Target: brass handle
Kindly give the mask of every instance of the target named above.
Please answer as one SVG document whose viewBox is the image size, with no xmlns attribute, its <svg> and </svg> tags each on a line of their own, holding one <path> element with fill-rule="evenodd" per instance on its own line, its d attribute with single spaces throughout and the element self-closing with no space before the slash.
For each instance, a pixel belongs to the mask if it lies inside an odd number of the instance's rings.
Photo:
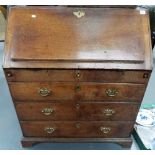
<svg viewBox="0 0 155 155">
<path fill-rule="evenodd" d="M 55 128 L 51 127 L 45 127 L 44 130 L 46 133 L 51 134 L 55 131 Z"/>
<path fill-rule="evenodd" d="M 108 89 L 104 92 L 106 92 L 107 96 L 112 97 L 116 96 L 118 94 L 118 90 L 116 89 Z"/>
<path fill-rule="evenodd" d="M 108 109 L 104 109 L 103 112 L 106 116 L 112 116 L 115 112 L 115 110 L 107 108 Z"/>
<path fill-rule="evenodd" d="M 73 14 L 75 16 L 78 18 L 80 18 L 84 16 L 85 14 L 85 12 L 83 11 L 74 11 Z"/>
<path fill-rule="evenodd" d="M 44 108 L 41 112 L 45 115 L 47 116 L 52 114 L 54 111 L 52 108 Z"/>
<path fill-rule="evenodd" d="M 111 130 L 111 128 L 109 127 L 100 127 L 101 132 L 105 133 L 103 134 L 108 134 Z"/>
<path fill-rule="evenodd" d="M 44 97 L 48 96 L 52 93 L 51 92 L 49 89 L 45 88 L 40 88 L 39 90 L 39 94 Z"/>
</svg>

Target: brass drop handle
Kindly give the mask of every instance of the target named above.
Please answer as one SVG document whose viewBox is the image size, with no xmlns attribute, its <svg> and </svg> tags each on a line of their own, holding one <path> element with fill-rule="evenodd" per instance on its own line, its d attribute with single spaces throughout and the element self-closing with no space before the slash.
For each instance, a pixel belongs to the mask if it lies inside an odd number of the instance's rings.
<svg viewBox="0 0 155 155">
<path fill-rule="evenodd" d="M 45 115 L 47 116 L 52 114 L 54 111 L 54 109 L 50 108 L 44 108 L 44 110 L 43 108 L 41 112 Z"/>
<path fill-rule="evenodd" d="M 110 89 L 106 89 L 106 91 L 105 91 L 107 95 L 107 96 L 111 97 L 115 97 L 118 93 L 118 90 L 114 88 Z"/>
<path fill-rule="evenodd" d="M 115 110 L 107 108 L 108 109 L 104 109 L 103 112 L 105 116 L 112 116 L 115 112 Z"/>
<path fill-rule="evenodd" d="M 45 127 L 44 130 L 46 133 L 51 134 L 55 131 L 55 128 L 51 127 Z"/>
<path fill-rule="evenodd" d="M 105 134 L 108 134 L 111 130 L 111 128 L 109 127 L 100 127 L 101 132 Z"/>
<path fill-rule="evenodd" d="M 51 91 L 49 89 L 45 88 L 40 88 L 38 92 L 41 96 L 45 97 L 50 95 L 51 93 Z"/>
</svg>

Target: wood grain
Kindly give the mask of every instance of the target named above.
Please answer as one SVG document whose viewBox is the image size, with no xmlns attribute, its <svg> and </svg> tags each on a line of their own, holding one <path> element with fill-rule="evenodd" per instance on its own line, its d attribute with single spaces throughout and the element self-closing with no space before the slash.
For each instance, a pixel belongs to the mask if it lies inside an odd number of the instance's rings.
<svg viewBox="0 0 155 155">
<path fill-rule="evenodd" d="M 58 70 L 50 69 L 5 69 L 5 74 L 8 81 L 13 82 L 45 82 L 43 81 L 49 82 L 47 81 L 56 82 L 71 82 L 75 81 L 86 82 L 107 82 L 130 83 L 147 83 L 149 79 L 151 72 L 149 71 L 141 71 L 121 70 L 96 70 L 92 69 L 88 70 L 72 70 L 66 69 L 64 70 L 60 69 Z"/>
<path fill-rule="evenodd" d="M 5 51 L 4 68 L 42 68 L 44 65 L 44 68 L 90 68 L 118 69 L 122 68 L 127 69 L 135 69 L 152 70 L 152 62 L 150 32 L 148 18 L 148 13 L 141 14 L 140 10 L 133 9 L 107 8 L 75 8 L 62 6 L 54 7 L 17 7 L 11 7 L 8 15 L 7 38 L 6 37 Z M 73 15 L 73 12 L 81 10 L 85 12 L 85 16 L 79 19 Z"/>
<path fill-rule="evenodd" d="M 130 102 L 132 103 L 125 102 L 121 103 L 109 102 L 82 102 L 82 103 L 74 101 L 72 102 L 65 102 L 59 101 L 61 102 L 56 101 L 58 102 L 49 102 L 51 103 L 45 102 L 17 102 L 15 105 L 18 116 L 21 121 L 41 121 L 46 120 L 44 121 L 50 120 L 61 121 L 65 120 L 72 121 L 88 121 L 86 120 L 101 121 L 103 120 L 108 121 L 135 121 L 140 104 Z M 53 111 L 50 115 L 46 115 L 41 111 L 46 108 L 49 108 L 53 110 Z M 107 116 L 104 111 L 108 109 L 113 110 L 114 112 L 111 116 Z"/>
<path fill-rule="evenodd" d="M 125 138 L 129 137 L 130 134 L 133 128 L 133 122 L 118 122 L 98 121 L 85 121 L 78 121 L 76 122 L 68 121 L 26 121 L 21 121 L 20 123 L 23 131 L 23 135 L 27 137 L 68 137 L 72 138 L 74 137 L 78 138 L 82 137 L 84 138 L 88 137 L 95 138 L 99 137 L 108 138 L 122 138 L 120 137 Z M 100 130 L 100 127 L 110 127 L 111 129 L 111 131 L 109 133 L 105 134 Z M 46 133 L 44 130 L 45 127 L 51 127 L 55 129 L 55 131 L 51 134 Z M 79 127 L 77 129 L 77 125 L 78 123 Z"/>
<path fill-rule="evenodd" d="M 120 10 L 113 9 L 113 13 L 106 9 L 98 8 L 81 8 L 79 9 L 85 12 L 85 16 L 79 19 L 72 13 L 78 11 L 78 8 L 61 8 L 53 7 L 45 9 L 39 9 L 29 8 L 29 10 L 15 8 L 11 10 L 12 24 L 13 24 L 12 31 L 15 39 L 13 39 L 10 48 L 12 51 L 11 55 L 11 59 L 15 60 L 29 60 L 36 61 L 34 60 L 67 61 L 81 61 L 85 62 L 89 61 L 102 62 L 106 61 L 122 62 L 129 61 L 143 63 L 145 57 L 143 57 L 145 48 L 143 44 L 142 29 L 140 18 L 137 18 L 139 13 L 131 13 L 125 10 L 120 15 Z M 27 46 L 23 47 L 23 41 Z M 16 22 L 12 19 L 15 19 L 19 22 Z M 34 14 L 35 18 L 31 18 Z M 113 26 L 113 25 L 115 25 L 115 30 Z M 44 40 L 41 38 L 46 38 Z"/>
<path fill-rule="evenodd" d="M 140 102 L 143 98 L 143 97 L 145 90 L 145 85 L 141 84 L 121 83 L 103 83 L 83 82 L 79 83 L 67 82 L 69 83 L 63 82 L 34 82 L 29 82 L 25 83 L 21 82 L 11 82 L 10 81 L 9 86 L 12 96 L 13 97 L 15 101 L 35 101 L 62 100 L 75 100 L 75 99 L 79 101 L 115 101 L 136 101 Z M 45 97 L 39 94 L 39 90 L 43 88 L 45 88 L 52 92 L 47 96 Z M 116 96 L 111 97 L 107 95 L 106 91 L 110 89 L 115 89 L 118 91 L 118 95 L 117 93 Z"/>
<path fill-rule="evenodd" d="M 95 143 L 115 143 L 121 146 L 126 149 L 130 149 L 131 147 L 132 142 L 132 138 L 131 137 L 127 138 L 43 138 L 29 137 L 25 137 L 23 138 L 22 138 L 21 142 L 23 147 L 31 147 L 35 144 L 42 143 L 90 143 L 94 142 Z"/>
<path fill-rule="evenodd" d="M 128 101 L 126 102 L 133 101 L 140 101 L 144 98 L 143 97 L 145 90 L 145 85 L 141 84 L 122 83 L 84 83 L 80 82 L 76 84 L 76 87 L 80 87 L 80 91 L 76 91 L 77 95 L 75 96 L 79 99 L 78 100 L 84 101 L 91 100 L 93 101 L 94 100 L 116 101 Z M 106 92 L 108 89 L 112 90 L 114 89 L 118 91 L 118 93 L 114 96 L 112 97 L 107 95 Z"/>
</svg>

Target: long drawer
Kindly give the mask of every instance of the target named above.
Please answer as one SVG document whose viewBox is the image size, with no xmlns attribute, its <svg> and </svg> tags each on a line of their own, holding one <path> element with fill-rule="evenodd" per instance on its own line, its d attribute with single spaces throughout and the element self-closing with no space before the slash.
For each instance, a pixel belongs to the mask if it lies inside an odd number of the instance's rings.
<svg viewBox="0 0 155 155">
<path fill-rule="evenodd" d="M 57 120 L 55 121 L 61 120 L 63 121 L 68 120 L 72 121 L 81 120 L 81 121 L 85 120 L 101 121 L 105 120 L 105 121 L 109 120 L 114 121 L 134 121 L 136 118 L 137 113 L 140 105 L 132 103 L 114 103 L 102 102 L 76 103 L 67 102 L 63 103 L 59 102 L 49 102 L 51 103 L 43 102 L 21 102 L 15 104 L 17 113 L 20 120 L 25 121 L 31 121 L 52 120 Z"/>
<path fill-rule="evenodd" d="M 123 83 L 147 83 L 150 75 L 150 72 L 148 71 L 137 71 L 117 70 L 92 70 L 94 69 L 88 70 L 64 70 L 58 69 L 60 70 L 52 69 L 5 69 L 5 73 L 8 81 L 20 82 L 24 81 L 25 82 L 44 82 L 45 80 L 48 81 L 58 82 L 59 81 L 63 82 L 68 81 L 72 82 L 76 81 L 85 82 L 107 82 L 112 83 L 110 82 Z"/>
<path fill-rule="evenodd" d="M 147 87 L 143 84 L 139 84 L 121 83 L 105 83 L 85 82 L 81 82 L 77 83 L 71 82 L 25 82 L 27 83 L 21 82 L 10 82 L 9 85 L 11 91 L 12 97 L 13 95 L 14 100 L 18 101 L 37 100 L 47 101 L 48 100 L 75 100 L 73 99 L 84 101 L 90 101 L 88 100 L 95 101 L 138 101 L 138 102 L 142 100 L 145 91 L 145 87 Z"/>
<path fill-rule="evenodd" d="M 120 121 L 115 122 L 111 122 L 105 121 L 107 122 L 101 121 L 86 122 L 82 121 L 78 122 L 66 121 L 52 121 L 54 122 L 48 121 L 40 121 L 35 122 L 35 121 L 30 122 L 26 121 L 20 121 L 23 132 L 23 135 L 26 137 L 74 137 L 72 138 L 79 137 L 77 138 L 84 137 L 92 137 L 90 138 L 97 137 L 95 138 L 99 137 L 116 138 L 116 137 L 119 138 L 124 137 L 122 138 L 129 137 L 129 136 L 132 131 L 133 127 L 133 122 L 118 122 Z"/>
</svg>

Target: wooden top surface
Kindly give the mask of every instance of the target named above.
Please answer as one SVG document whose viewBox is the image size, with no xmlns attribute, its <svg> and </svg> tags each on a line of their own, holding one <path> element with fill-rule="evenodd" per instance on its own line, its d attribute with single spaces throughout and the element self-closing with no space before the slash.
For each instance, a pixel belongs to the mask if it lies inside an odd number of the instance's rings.
<svg viewBox="0 0 155 155">
<path fill-rule="evenodd" d="M 15 67 L 23 68 L 27 67 L 34 68 L 86 68 L 129 69 L 151 69 L 151 65 L 152 61 L 151 54 L 150 35 L 148 17 L 147 12 L 134 9 L 102 8 L 77 8 L 57 6 L 58 7 L 14 7 L 9 10 L 8 23 L 6 37 L 7 37 L 5 49 L 5 56 L 4 67 Z M 83 16 L 80 18 L 76 17 L 79 15 Z M 78 14 L 80 10 L 82 14 Z"/>
</svg>

